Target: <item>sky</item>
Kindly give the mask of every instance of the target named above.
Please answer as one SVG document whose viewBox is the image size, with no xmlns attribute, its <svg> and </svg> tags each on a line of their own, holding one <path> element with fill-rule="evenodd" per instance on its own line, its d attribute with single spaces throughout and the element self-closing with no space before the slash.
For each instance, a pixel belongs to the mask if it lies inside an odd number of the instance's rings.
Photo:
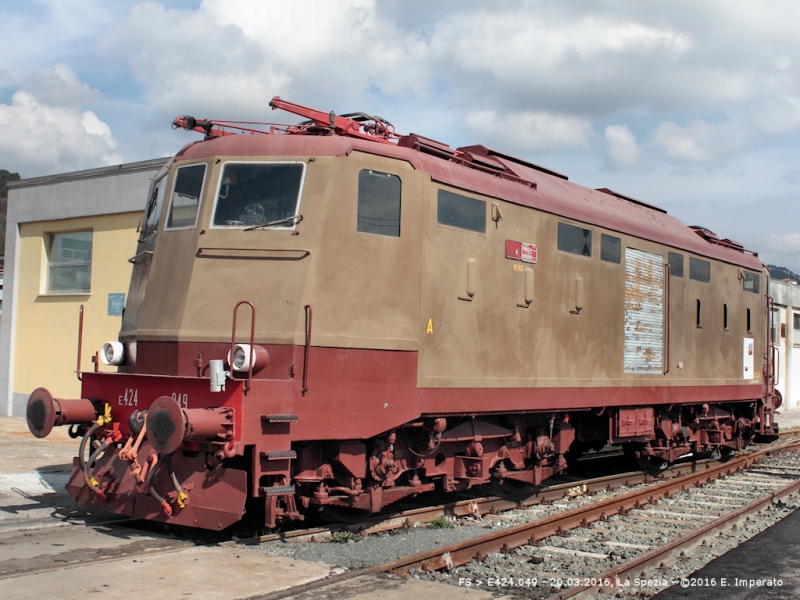
<svg viewBox="0 0 800 600">
<path fill-rule="evenodd" d="M 270 111 L 267 103 L 274 96 L 337 114 L 360 111 L 386 118 L 402 133 L 416 133 L 456 146 L 483 144 L 564 173 L 570 180 L 593 188 L 603 187 L 660 206 L 688 225 L 701 225 L 758 252 L 762 261 L 800 271 L 800 3 L 795 0 L 748 2 L 725 0 L 579 0 L 565 1 L 383 0 L 176 0 L 172 1 L 96 0 L 0 0 L 0 168 L 18 172 L 25 178 L 168 156 L 200 135 L 171 129 L 171 121 L 181 113 L 203 118 L 296 122 L 292 115 Z"/>
</svg>

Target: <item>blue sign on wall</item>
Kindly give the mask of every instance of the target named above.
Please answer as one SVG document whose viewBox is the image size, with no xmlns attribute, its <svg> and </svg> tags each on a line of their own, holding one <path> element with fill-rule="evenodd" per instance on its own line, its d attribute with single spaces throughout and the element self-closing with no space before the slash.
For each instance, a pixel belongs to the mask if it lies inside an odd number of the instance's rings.
<svg viewBox="0 0 800 600">
<path fill-rule="evenodd" d="M 108 315 L 113 316 L 120 316 L 122 315 L 125 303 L 125 293 L 108 293 Z"/>
</svg>

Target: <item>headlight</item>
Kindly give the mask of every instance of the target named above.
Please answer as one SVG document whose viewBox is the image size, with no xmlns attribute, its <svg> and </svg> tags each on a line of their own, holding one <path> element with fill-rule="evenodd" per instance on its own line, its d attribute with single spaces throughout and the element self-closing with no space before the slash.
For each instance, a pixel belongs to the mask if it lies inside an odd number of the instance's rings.
<svg viewBox="0 0 800 600">
<path fill-rule="evenodd" d="M 245 350 L 242 346 L 237 346 L 234 351 L 233 366 L 235 370 L 239 370 L 246 369 L 248 365 L 246 364 L 247 359 Z"/>
<path fill-rule="evenodd" d="M 113 365 L 115 366 L 121 364 L 124 358 L 124 350 L 123 345 L 119 342 L 111 341 L 113 342 L 106 342 L 103 346 L 101 354 L 101 359 L 104 364 L 109 365 Z"/>
<path fill-rule="evenodd" d="M 259 345 L 241 344 L 235 344 L 233 351 L 233 355 L 229 350 L 227 360 L 232 371 L 239 372 L 249 372 L 252 360 L 252 368 L 254 373 L 258 372 L 266 366 L 269 361 L 269 355 L 266 349 Z"/>
</svg>

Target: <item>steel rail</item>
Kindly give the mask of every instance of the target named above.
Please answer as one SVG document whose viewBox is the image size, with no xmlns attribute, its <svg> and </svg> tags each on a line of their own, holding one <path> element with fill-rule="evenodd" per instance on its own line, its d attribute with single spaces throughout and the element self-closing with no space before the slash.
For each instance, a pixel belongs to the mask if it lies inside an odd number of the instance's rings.
<svg viewBox="0 0 800 600">
<path fill-rule="evenodd" d="M 696 473 L 691 473 L 599 502 L 512 527 L 445 547 L 403 558 L 383 566 L 382 570 L 399 573 L 404 573 L 412 569 L 436 570 L 464 565 L 474 558 L 481 558 L 489 553 L 509 550 L 527 544 L 533 544 L 540 540 L 632 509 L 639 508 L 658 499 L 681 491 L 693 486 L 699 486 L 721 476 L 730 474 L 750 466 L 752 462 L 772 453 L 800 448 L 800 441 L 794 441 L 765 448 Z"/>
<path fill-rule="evenodd" d="M 698 461 L 675 464 L 656 475 L 641 471 L 623 473 L 547 486 L 536 491 L 506 496 L 481 497 L 409 510 L 394 514 L 374 517 L 355 523 L 300 529 L 240 539 L 219 543 L 223 546 L 254 545 L 273 541 L 296 542 L 322 542 L 334 533 L 347 531 L 364 535 L 383 532 L 429 522 L 442 517 L 462 517 L 492 514 L 554 502 L 563 498 L 601 491 L 611 491 L 618 488 L 652 483 L 658 480 L 709 469 L 722 464 L 719 460 L 702 459 Z"/>
<path fill-rule="evenodd" d="M 337 532 L 347 531 L 365 535 L 383 532 L 429 522 L 442 517 L 462 517 L 492 514 L 553 502 L 569 496 L 576 496 L 599 491 L 610 491 L 617 488 L 651 483 L 657 480 L 650 474 L 643 472 L 628 472 L 614 475 L 553 485 L 531 492 L 505 497 L 481 497 L 409 510 L 394 514 L 370 518 L 356 523 L 294 530 L 219 543 L 221 546 L 254 545 L 274 541 L 297 542 L 319 542 Z M 721 464 L 717 461 L 704 460 L 691 463 L 677 464 L 659 473 L 659 478 L 672 477 Z"/>
<path fill-rule="evenodd" d="M 607 592 L 609 588 L 614 587 L 617 580 L 622 580 L 631 575 L 648 567 L 657 566 L 670 558 L 675 552 L 686 549 L 697 544 L 703 537 L 726 528 L 733 522 L 745 516 L 758 512 L 776 500 L 800 490 L 800 479 L 787 484 L 776 491 L 765 495 L 751 503 L 683 535 L 667 544 L 649 551 L 599 576 L 597 580 L 613 582 L 610 586 L 576 586 L 549 597 L 548 600 L 563 600 L 569 598 L 579 598 L 600 592 Z"/>
<path fill-rule="evenodd" d="M 288 589 L 257 596 L 252 600 L 275 600 L 294 597 L 362 576 L 385 572 L 403 573 L 413 568 L 435 569 L 462 565 L 489 552 L 505 550 L 549 536 L 542 534 L 537 538 L 535 534 L 525 533 L 545 523 L 554 534 L 565 531 L 570 518 L 578 526 L 588 522 L 585 512 L 598 504 L 577 509 L 435 550 L 405 557 L 390 563 L 357 569 Z M 622 496 L 632 508 L 642 504 L 642 498 L 655 497 L 654 491 L 661 490 L 668 484 L 677 484 L 680 489 L 702 481 L 704 477 L 710 480 L 709 475 L 726 473 L 737 464 L 737 470 L 764 456 L 779 451 L 800 448 L 800 440 L 761 449 L 725 463 L 717 461 L 703 461 L 674 466 L 661 473 L 691 471 L 688 475 L 660 483 Z M 592 483 L 592 489 L 612 489 L 611 480 L 624 480 L 631 485 L 654 480 L 645 473 L 627 473 L 583 482 L 553 486 L 541 493 L 558 488 L 563 498 L 566 488 Z M 236 544 L 254 544 L 263 541 L 285 539 L 286 534 L 276 534 L 268 536 L 227 542 L 221 545 Z M 511 545 L 508 540 L 501 539 L 506 532 L 524 532 L 517 537 L 522 542 Z M 479 507 L 501 506 L 494 501 L 511 503 L 498 498 L 485 498 Z M 422 515 L 427 511 L 441 510 L 449 505 L 408 511 Z M 478 500 L 467 500 L 453 504 L 462 506 Z M 607 507 L 615 499 L 601 503 Z M 475 546 L 479 544 L 485 544 L 483 551 Z M 707 466 L 703 471 L 698 471 L 697 466 Z M 520 507 L 519 503 L 509 508 Z M 605 516 L 614 514 L 609 511 Z"/>
</svg>

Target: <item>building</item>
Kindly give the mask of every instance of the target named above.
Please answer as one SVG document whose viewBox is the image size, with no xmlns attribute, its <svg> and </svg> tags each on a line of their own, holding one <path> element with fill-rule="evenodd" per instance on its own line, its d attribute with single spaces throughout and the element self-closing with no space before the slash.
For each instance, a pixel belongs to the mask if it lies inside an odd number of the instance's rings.
<svg viewBox="0 0 800 600">
<path fill-rule="evenodd" d="M 795 409 L 800 408 L 800 287 L 794 282 L 777 281 L 773 280 L 770 284 L 770 294 L 774 300 L 773 319 L 773 343 L 775 355 L 777 387 L 784 399 L 783 409 Z"/>
<path fill-rule="evenodd" d="M 0 414 L 24 418 L 28 395 L 37 387 L 47 387 L 56 397 L 79 398 L 81 388 L 75 372 L 79 363 L 84 371 L 94 368 L 92 359 L 106 341 L 117 339 L 121 322 L 121 311 L 128 288 L 132 266 L 128 261 L 136 252 L 137 231 L 147 197 L 151 179 L 167 159 L 159 159 L 103 168 L 23 180 L 9 184 L 2 319 L 0 330 Z M 78 358 L 79 311 L 84 308 L 82 353 Z"/>
</svg>

